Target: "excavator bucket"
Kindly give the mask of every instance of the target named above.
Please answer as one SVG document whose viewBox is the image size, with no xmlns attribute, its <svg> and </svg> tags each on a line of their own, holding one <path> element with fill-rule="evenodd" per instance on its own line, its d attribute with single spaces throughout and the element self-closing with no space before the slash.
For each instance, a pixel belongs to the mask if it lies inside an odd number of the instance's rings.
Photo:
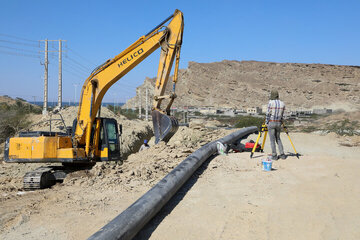
<svg viewBox="0 0 360 240">
<path fill-rule="evenodd" d="M 156 110 L 152 111 L 152 118 L 154 130 L 155 140 L 155 144 L 156 144 L 160 141 L 165 141 L 165 142 L 169 141 L 171 137 L 175 134 L 178 129 L 179 126 L 178 121 L 175 117 L 169 116 L 160 112 Z"/>
</svg>

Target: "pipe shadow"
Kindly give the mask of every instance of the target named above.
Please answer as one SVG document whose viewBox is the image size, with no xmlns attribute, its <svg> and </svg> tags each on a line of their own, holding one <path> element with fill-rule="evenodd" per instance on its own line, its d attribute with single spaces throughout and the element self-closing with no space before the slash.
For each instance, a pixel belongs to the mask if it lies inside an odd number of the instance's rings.
<svg viewBox="0 0 360 240">
<path fill-rule="evenodd" d="M 138 233 L 133 239 L 136 240 L 140 240 L 149 239 L 152 234 L 161 223 L 173 210 L 183 199 L 186 195 L 189 190 L 193 187 L 199 178 L 208 167 L 210 161 L 218 155 L 213 155 L 207 159 L 194 173 L 174 195 L 163 207 Z"/>
</svg>

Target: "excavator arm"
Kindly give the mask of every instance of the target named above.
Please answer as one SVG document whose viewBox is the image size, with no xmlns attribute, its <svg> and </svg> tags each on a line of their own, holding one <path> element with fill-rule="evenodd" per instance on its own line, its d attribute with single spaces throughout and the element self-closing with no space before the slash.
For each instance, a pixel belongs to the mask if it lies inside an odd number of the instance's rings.
<svg viewBox="0 0 360 240">
<path fill-rule="evenodd" d="M 175 118 L 168 116 L 171 105 L 175 97 L 175 85 L 177 77 L 184 24 L 182 11 L 175 10 L 174 14 L 161 23 L 150 32 L 140 38 L 120 54 L 109 60 L 102 65 L 95 69 L 85 82 L 82 88 L 80 101 L 73 141 L 74 146 L 85 146 L 85 152 L 88 157 L 94 147 L 91 146 L 91 133 L 94 122 L 101 105 L 102 100 L 105 94 L 111 86 L 157 49 L 161 46 L 161 52 L 157 76 L 154 93 L 154 98 L 152 112 L 156 142 L 160 140 L 168 140 L 177 130 L 177 122 Z M 168 81 L 171 69 L 174 60 L 175 58 L 175 67 L 173 81 L 173 91 L 169 96 L 164 96 L 165 87 Z M 161 109 L 161 102 L 167 98 L 170 100 L 165 110 Z M 171 19 L 167 26 L 163 25 Z"/>
<path fill-rule="evenodd" d="M 177 78 L 184 23 L 181 11 L 177 10 L 172 15 L 147 34 L 139 39 L 121 53 L 94 70 L 86 80 L 82 88 L 78 112 L 72 135 L 69 130 L 67 133 L 53 132 L 41 131 L 32 131 L 20 132 L 18 137 L 13 137 L 6 140 L 4 155 L 4 161 L 10 163 L 61 162 L 64 166 L 43 166 L 27 173 L 24 177 L 24 189 L 36 189 L 48 187 L 58 181 L 62 181 L 68 173 L 93 166 L 96 161 L 117 161 L 121 159 L 120 146 L 118 139 L 119 134 L 116 119 L 97 117 L 104 95 L 112 85 L 157 49 L 161 48 L 160 59 L 155 87 L 152 114 L 156 143 L 161 140 L 167 141 L 176 132 L 178 125 L 177 120 L 169 114 L 171 106 L 175 98 L 175 85 Z M 173 81 L 173 91 L 165 97 L 165 88 L 168 81 L 172 65 L 175 59 L 175 67 Z M 161 104 L 164 99 L 169 100 L 166 108 L 162 109 Z M 163 25 L 170 20 L 169 25 Z"/>
</svg>

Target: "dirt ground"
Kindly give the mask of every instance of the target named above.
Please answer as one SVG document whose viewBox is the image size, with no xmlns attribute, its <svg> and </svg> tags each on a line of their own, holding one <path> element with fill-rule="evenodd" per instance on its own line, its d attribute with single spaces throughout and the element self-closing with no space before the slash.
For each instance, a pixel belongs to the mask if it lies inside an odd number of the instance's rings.
<svg viewBox="0 0 360 240">
<path fill-rule="evenodd" d="M 360 148 L 341 145 L 343 138 L 339 138 L 332 134 L 322 135 L 301 133 L 292 133 L 291 136 L 297 150 L 303 155 L 298 159 L 293 156 L 273 163 L 273 172 L 264 172 L 261 168 L 261 159 L 269 152 L 270 146 L 268 140 L 265 146 L 265 153 L 256 153 L 253 159 L 249 159 L 249 153 L 230 153 L 225 156 L 217 156 L 204 164 L 150 223 L 137 235 L 136 239 L 335 239 L 360 239 L 360 187 L 357 180 L 360 164 Z M 34 167 L 22 164 L 0 164 L 0 239 L 86 239 L 119 214 L 155 184 L 178 164 L 201 145 L 229 134 L 232 131 L 186 128 L 180 128 L 178 132 L 167 145 L 163 144 L 153 145 L 150 149 L 131 155 L 123 164 L 103 163 L 97 164 L 93 169 L 71 173 L 64 182 L 51 188 L 34 192 L 22 192 L 21 187 L 21 180 L 23 173 Z M 286 135 L 281 135 L 286 151 L 293 152 Z M 248 137 L 254 139 L 256 135 Z"/>
</svg>

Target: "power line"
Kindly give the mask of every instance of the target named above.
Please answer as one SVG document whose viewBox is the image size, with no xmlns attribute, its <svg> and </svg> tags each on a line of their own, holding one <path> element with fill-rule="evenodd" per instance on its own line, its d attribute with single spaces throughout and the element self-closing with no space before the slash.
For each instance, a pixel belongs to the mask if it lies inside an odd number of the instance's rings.
<svg viewBox="0 0 360 240">
<path fill-rule="evenodd" d="M 91 72 L 91 69 L 87 67 L 86 67 L 80 63 L 68 56 L 65 57 L 67 58 L 80 66 L 87 71 Z"/>
<path fill-rule="evenodd" d="M 72 62 L 70 62 L 68 58 L 64 58 L 64 61 L 69 65 L 75 68 L 76 68 L 76 70 L 83 72 L 89 75 L 90 75 L 91 71 L 88 69 L 84 69 L 86 68 L 80 67 L 81 66 L 75 64 Z"/>
<path fill-rule="evenodd" d="M 73 72 L 66 69 L 63 69 L 64 71 L 69 73 L 76 77 L 83 78 L 85 77 L 83 76 L 81 76 L 76 73 Z"/>
<path fill-rule="evenodd" d="M 3 36 L 16 39 L 30 42 L 38 42 L 38 41 L 26 39 L 26 38 L 19 37 L 12 35 L 0 33 L 0 36 Z"/>
<path fill-rule="evenodd" d="M 12 52 L 4 51 L 0 50 L 0 53 L 9 55 L 18 56 L 30 57 L 35 58 L 40 58 L 40 56 L 38 55 L 33 55 L 20 53 Z"/>
<path fill-rule="evenodd" d="M 0 42 L 4 42 L 12 44 L 27 46 L 39 48 L 40 46 L 38 45 L 26 43 L 18 42 L 7 40 L 0 39 Z"/>
<path fill-rule="evenodd" d="M 65 48 L 67 49 L 71 52 L 72 52 L 79 57 L 86 61 L 92 65 L 97 66 L 97 64 L 94 64 L 94 63 L 90 61 L 86 58 L 80 55 L 80 54 L 73 50 L 68 47 Z"/>
<path fill-rule="evenodd" d="M 65 61 L 64 62 L 63 61 L 64 65 L 70 68 L 79 74 L 90 75 L 89 72 L 86 71 L 82 69 L 74 67 L 74 66 Z"/>
<path fill-rule="evenodd" d="M 91 68 L 85 66 L 71 57 L 67 55 L 65 55 L 64 58 L 64 60 L 70 60 L 67 62 L 72 65 L 75 64 L 81 68 L 78 70 L 81 70 L 85 72 L 87 73 L 85 74 L 89 74 L 92 70 Z M 56 49 L 54 48 L 56 47 L 52 46 L 53 49 Z M 71 61 L 72 63 L 68 62 Z M 66 47 L 65 47 L 65 48 L 69 49 Z M 64 52 L 66 52 L 65 50 Z"/>
<path fill-rule="evenodd" d="M 22 51 L 26 52 L 39 54 L 39 52 L 35 51 L 33 51 L 25 49 L 11 47 L 5 46 L 1 46 L 0 44 L 0 48 L 5 48 L 15 50 Z"/>
</svg>

